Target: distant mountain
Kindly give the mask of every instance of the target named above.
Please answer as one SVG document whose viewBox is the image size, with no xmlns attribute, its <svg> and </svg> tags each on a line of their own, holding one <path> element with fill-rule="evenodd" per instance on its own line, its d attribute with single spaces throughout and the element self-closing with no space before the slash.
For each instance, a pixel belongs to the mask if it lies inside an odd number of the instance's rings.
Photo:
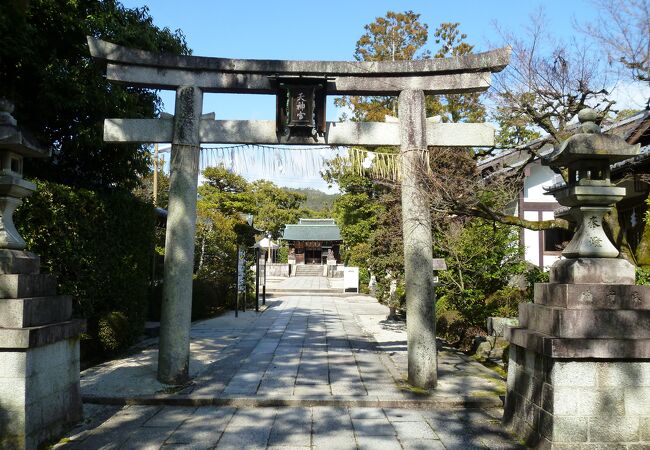
<svg viewBox="0 0 650 450">
<path fill-rule="evenodd" d="M 292 188 L 284 187 L 285 190 L 302 194 L 307 197 L 304 207 L 317 211 L 323 211 L 332 207 L 333 201 L 341 194 L 328 194 L 312 188 Z"/>
</svg>

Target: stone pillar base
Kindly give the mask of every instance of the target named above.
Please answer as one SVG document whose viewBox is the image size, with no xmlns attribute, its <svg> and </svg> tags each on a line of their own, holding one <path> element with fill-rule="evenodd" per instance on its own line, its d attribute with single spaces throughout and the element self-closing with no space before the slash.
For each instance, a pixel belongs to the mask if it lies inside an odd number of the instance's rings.
<svg viewBox="0 0 650 450">
<path fill-rule="evenodd" d="M 35 449 L 44 442 L 54 439 L 70 424 L 77 422 L 82 418 L 82 407 L 79 382 L 79 335 L 85 330 L 85 321 L 72 319 L 72 299 L 68 296 L 56 295 L 56 277 L 39 273 L 39 260 L 37 256 L 27 252 L 0 250 L 0 447 L 23 450 Z"/>
<path fill-rule="evenodd" d="M 25 449 L 35 449 L 41 444 L 57 437 L 70 425 L 82 420 L 82 405 L 79 384 L 79 338 L 70 338 L 46 345 L 21 351 L 0 350 L 0 358 L 3 368 L 0 374 L 0 448 Z"/>
<path fill-rule="evenodd" d="M 637 286 L 626 284 L 572 284 L 551 283 L 535 285 L 535 303 L 520 304 L 520 327 L 506 329 L 505 337 L 511 343 L 504 419 L 504 424 L 534 448 L 554 449 L 650 448 L 650 286 Z"/>
<path fill-rule="evenodd" d="M 650 361 L 610 360 L 606 361 L 564 360 L 552 358 L 512 344 L 510 351 L 507 393 L 503 423 L 534 448 L 559 450 L 565 449 L 630 448 L 650 448 Z"/>
</svg>

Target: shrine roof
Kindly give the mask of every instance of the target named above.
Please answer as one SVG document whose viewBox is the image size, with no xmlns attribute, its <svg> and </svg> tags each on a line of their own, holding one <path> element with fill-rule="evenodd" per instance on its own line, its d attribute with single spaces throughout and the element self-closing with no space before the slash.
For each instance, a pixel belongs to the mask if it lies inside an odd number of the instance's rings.
<svg viewBox="0 0 650 450">
<path fill-rule="evenodd" d="M 333 219 L 300 219 L 298 224 L 286 224 L 282 239 L 290 241 L 342 241 L 339 228 Z"/>
</svg>

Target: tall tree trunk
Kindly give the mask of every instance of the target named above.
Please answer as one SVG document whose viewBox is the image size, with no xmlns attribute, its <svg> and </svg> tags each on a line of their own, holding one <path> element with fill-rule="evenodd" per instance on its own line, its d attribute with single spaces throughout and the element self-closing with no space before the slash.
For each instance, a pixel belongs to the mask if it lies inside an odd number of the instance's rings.
<svg viewBox="0 0 650 450">
<path fill-rule="evenodd" d="M 643 266 L 650 266 L 650 225 L 646 219 L 643 232 L 638 246 L 636 252 L 636 258 L 638 265 Z"/>
</svg>

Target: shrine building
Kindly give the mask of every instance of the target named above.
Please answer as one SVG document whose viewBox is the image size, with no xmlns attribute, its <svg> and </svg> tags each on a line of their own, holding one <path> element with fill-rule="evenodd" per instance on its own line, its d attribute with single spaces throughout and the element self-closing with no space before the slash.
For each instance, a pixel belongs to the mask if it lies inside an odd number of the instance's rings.
<svg viewBox="0 0 650 450">
<path fill-rule="evenodd" d="M 333 219 L 310 219 L 300 218 L 298 224 L 286 224 L 284 229 L 283 240 L 287 241 L 290 255 L 295 255 L 295 264 L 326 264 L 329 250 L 331 250 L 336 261 L 340 262 L 340 245 L 342 241 L 339 228 Z"/>
</svg>

